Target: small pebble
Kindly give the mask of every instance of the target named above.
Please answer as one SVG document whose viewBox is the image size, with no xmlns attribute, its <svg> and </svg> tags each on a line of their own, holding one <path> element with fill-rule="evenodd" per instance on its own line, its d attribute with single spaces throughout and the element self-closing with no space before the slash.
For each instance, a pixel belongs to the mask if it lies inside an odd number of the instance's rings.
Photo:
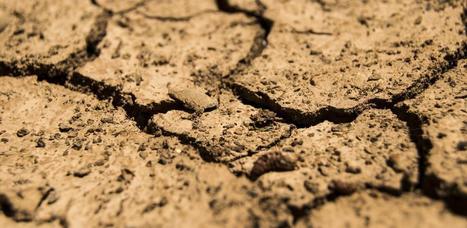
<svg viewBox="0 0 467 228">
<path fill-rule="evenodd" d="M 355 162 L 347 162 L 346 165 L 346 167 L 345 171 L 349 173 L 356 174 L 361 173 L 361 169 L 359 165 Z"/>
<path fill-rule="evenodd" d="M 21 129 L 16 132 L 18 133 L 16 133 L 18 137 L 23 137 L 29 134 L 30 133 L 29 130 L 25 129 L 26 128 L 21 128 Z"/>
<path fill-rule="evenodd" d="M 216 108 L 218 104 L 216 100 L 205 94 L 201 88 L 173 88 L 169 87 L 168 93 L 171 98 L 183 104 L 184 107 L 190 110 L 197 112 L 202 112 Z"/>
<path fill-rule="evenodd" d="M 73 128 L 68 125 L 64 123 L 60 123 L 58 127 L 60 132 L 70 132 L 68 131 L 73 130 L 71 129 Z"/>
<path fill-rule="evenodd" d="M 77 170 L 73 172 L 73 176 L 82 178 L 83 177 L 87 176 L 91 171 L 88 167 L 84 167 L 82 168 Z"/>
<path fill-rule="evenodd" d="M 46 145 L 43 139 L 44 138 L 39 138 L 36 142 L 36 147 L 40 148 L 44 148 Z"/>
<path fill-rule="evenodd" d="M 461 151 L 463 151 L 467 150 L 467 141 L 460 141 L 457 145 L 457 149 Z"/>
</svg>

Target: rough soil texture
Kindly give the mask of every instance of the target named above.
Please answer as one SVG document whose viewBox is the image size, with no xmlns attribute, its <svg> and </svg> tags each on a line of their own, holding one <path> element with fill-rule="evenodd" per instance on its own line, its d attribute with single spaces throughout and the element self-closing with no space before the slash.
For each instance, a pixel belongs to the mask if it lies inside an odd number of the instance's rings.
<svg viewBox="0 0 467 228">
<path fill-rule="evenodd" d="M 122 1 L 100 0 L 28 0 L 22 1 L 0 0 L 0 227 L 407 227 L 467 227 L 467 4 L 461 0 L 440 0 L 418 1 L 409 0 L 365 1 L 343 0 L 130 0 Z"/>
</svg>

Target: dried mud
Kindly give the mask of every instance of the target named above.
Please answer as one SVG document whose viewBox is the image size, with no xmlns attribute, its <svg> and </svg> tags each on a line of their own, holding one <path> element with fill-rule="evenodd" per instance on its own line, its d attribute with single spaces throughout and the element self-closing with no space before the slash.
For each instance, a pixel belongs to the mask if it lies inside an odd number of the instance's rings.
<svg viewBox="0 0 467 228">
<path fill-rule="evenodd" d="M 440 0 L 418 1 L 405 0 L 371 1 L 301 0 L 133 0 L 121 1 L 99 0 L 28 0 L 22 1 L 0 0 L 0 227 L 406 227 L 467 227 L 467 4 L 461 0 L 444 1 Z"/>
</svg>

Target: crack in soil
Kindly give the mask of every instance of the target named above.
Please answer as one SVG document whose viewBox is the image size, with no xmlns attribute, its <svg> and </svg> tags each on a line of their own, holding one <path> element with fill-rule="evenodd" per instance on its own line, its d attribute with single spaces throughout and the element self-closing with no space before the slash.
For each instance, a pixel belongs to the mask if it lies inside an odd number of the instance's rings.
<svg viewBox="0 0 467 228">
<path fill-rule="evenodd" d="M 309 203 L 305 204 L 301 207 L 291 205 L 287 205 L 290 212 L 293 217 L 293 224 L 295 224 L 300 220 L 309 215 L 312 211 L 320 208 L 329 203 L 336 202 L 339 198 L 351 196 L 356 193 L 368 190 L 372 190 L 387 194 L 396 197 L 398 197 L 405 193 L 403 192 L 378 186 L 365 185 L 363 188 L 355 189 L 354 191 L 345 193 L 336 191 L 335 190 L 323 196 L 315 198 Z"/>
<path fill-rule="evenodd" d="M 242 102 L 253 106 L 253 107 L 265 109 L 272 111 L 287 122 L 300 128 L 305 128 L 319 124 L 325 121 L 329 121 L 336 124 L 353 122 L 361 113 L 369 109 L 387 109 L 396 115 L 398 119 L 404 122 L 408 128 L 411 141 L 415 144 L 418 156 L 418 182 L 416 186 L 410 186 L 405 183 L 402 184 L 401 192 L 390 189 L 384 189 L 377 187 L 368 186 L 364 189 L 372 189 L 394 195 L 398 195 L 418 189 L 421 189 L 423 194 L 435 200 L 440 200 L 436 196 L 430 193 L 433 187 L 426 179 L 427 160 L 432 146 L 432 142 L 424 136 L 422 127 L 425 122 L 425 117 L 409 112 L 408 107 L 396 106 L 401 102 L 415 97 L 443 78 L 443 75 L 450 70 L 455 68 L 459 60 L 467 58 L 467 43 L 463 43 L 462 47 L 452 54 L 445 56 L 446 63 L 433 70 L 430 75 L 423 78 L 415 82 L 403 92 L 396 95 L 390 100 L 374 99 L 350 109 L 340 109 L 333 107 L 328 107 L 321 109 L 315 113 L 303 113 L 297 110 L 282 107 L 268 96 L 267 94 L 260 92 L 255 93 L 239 85 L 230 82 L 226 85 L 232 89 Z M 288 206 L 294 219 L 294 224 L 301 218 L 307 215 L 313 210 L 326 203 L 335 201 L 337 198 L 349 195 L 336 192 L 332 192 L 326 196 L 317 199 L 301 208 Z M 455 198 L 441 198 L 450 211 L 461 215 L 465 215 L 465 206 L 459 206 Z"/>
<path fill-rule="evenodd" d="M 314 113 L 304 113 L 294 109 L 283 107 L 264 93 L 251 91 L 246 88 L 230 82 L 220 83 L 234 92 L 242 103 L 261 109 L 266 109 L 274 112 L 286 122 L 301 128 L 313 126 L 326 121 L 337 123 L 348 123 L 354 121 L 363 111 L 373 108 L 391 110 L 401 121 L 405 122 L 409 130 L 411 141 L 417 146 L 419 171 L 417 189 L 422 189 L 423 193 L 430 197 L 434 198 L 430 191 L 431 185 L 426 176 L 427 161 L 432 145 L 431 141 L 423 135 L 422 126 L 425 122 L 425 118 L 416 114 L 409 112 L 407 107 L 397 107 L 398 103 L 415 97 L 443 77 L 443 74 L 456 66 L 459 60 L 467 58 L 467 44 L 463 43 L 462 47 L 453 54 L 446 56 L 446 63 L 433 70 L 430 74 L 415 82 L 403 92 L 393 96 L 390 100 L 374 99 L 350 109 L 341 109 L 329 106 L 321 109 Z M 184 109 L 177 102 L 169 103 L 155 104 L 151 106 L 144 106 L 136 104 L 136 98 L 133 94 L 125 93 L 114 87 L 95 81 L 73 71 L 77 68 L 99 56 L 98 46 L 106 34 L 108 20 L 115 13 L 105 10 L 96 22 L 86 40 L 86 49 L 74 54 L 58 64 L 52 65 L 30 66 L 24 71 L 15 68 L 14 63 L 10 66 L 0 62 L 0 74 L 5 75 L 22 76 L 34 74 L 41 80 L 60 85 L 81 92 L 91 93 L 101 100 L 112 100 L 112 105 L 123 108 L 129 118 L 134 120 L 137 124 L 138 128 L 147 133 L 153 133 L 158 130 L 163 134 L 177 137 L 182 143 L 194 146 L 204 161 L 213 162 L 212 150 L 211 152 L 195 138 L 182 134 L 176 134 L 157 129 L 150 125 L 149 120 L 153 114 Z M 267 46 L 267 39 L 274 22 L 262 15 L 266 7 L 259 1 L 255 1 L 261 8 L 259 13 L 231 6 L 227 0 L 216 0 L 219 10 L 226 13 L 241 13 L 255 18 L 263 30 L 257 35 L 248 55 L 240 61 L 237 65 L 226 77 L 234 75 L 250 65 L 251 61 L 260 55 Z M 289 205 L 289 209 L 295 223 L 316 209 L 329 202 L 335 202 L 338 198 L 350 195 L 333 191 L 323 197 L 317 198 L 300 208 Z M 0 208 L 9 218 L 15 213 L 10 202 L 0 197 Z M 182 18 L 144 16 L 150 18 L 165 21 L 179 21 L 188 20 L 195 15 Z M 373 189 L 395 195 L 402 194 L 406 189 L 399 193 L 366 185 L 365 189 L 360 189 L 355 192 L 367 189 Z M 290 134 L 281 138 L 270 145 L 258 149 L 267 149 L 290 137 Z M 50 220 L 58 219 L 63 227 L 69 227 L 66 218 L 58 217 Z M 447 205 L 454 205 L 455 199 L 444 199 Z M 463 210 L 452 206 L 452 211 L 458 213 Z M 90 0 L 93 4 L 104 9 L 94 0 Z M 463 20 L 466 20 L 466 9 L 464 9 Z M 329 35 L 319 31 L 316 35 Z M 124 12 L 125 13 L 135 9 L 142 4 Z M 304 31 L 308 33 L 317 33 L 314 31 Z"/>
<path fill-rule="evenodd" d="M 111 16 L 111 12 L 103 11 L 97 18 L 89 33 L 86 37 L 86 47 L 83 49 L 71 54 L 64 60 L 56 64 L 50 64 L 26 63 L 26 69 L 18 68 L 18 61 L 8 64 L 0 61 L 0 75 L 18 76 L 37 75 L 40 80 L 47 80 L 54 83 L 63 83 L 67 80 L 66 77 L 72 72 L 79 67 L 90 61 L 91 61 L 99 55 L 99 51 L 96 46 L 102 41 L 106 34 L 106 30 L 108 21 Z"/>
<path fill-rule="evenodd" d="M 392 113 L 396 115 L 398 119 L 404 122 L 409 130 L 409 134 L 411 141 L 415 144 L 418 155 L 418 181 L 416 188 L 423 189 L 425 185 L 425 181 L 426 171 L 428 163 L 428 155 L 433 146 L 431 141 L 426 137 L 425 138 L 422 126 L 426 123 L 426 117 L 418 115 L 409 111 L 409 107 L 405 106 L 395 106 L 391 108 Z"/>
<path fill-rule="evenodd" d="M 235 75 L 242 71 L 245 68 L 250 65 L 251 61 L 260 56 L 263 51 L 268 45 L 268 37 L 271 31 L 274 24 L 274 21 L 262 15 L 266 9 L 265 5 L 258 0 L 255 1 L 259 8 L 259 12 L 251 11 L 239 8 L 231 5 L 228 0 L 216 0 L 217 8 L 218 6 L 219 11 L 229 14 L 241 13 L 249 17 L 253 17 L 263 30 L 258 33 L 254 39 L 254 42 L 247 56 L 238 63 L 237 65 L 225 78 Z"/>
<path fill-rule="evenodd" d="M 174 22 L 183 22 L 188 21 L 193 18 L 199 16 L 209 13 L 212 13 L 217 12 L 219 11 L 211 10 L 206 10 L 199 12 L 192 15 L 181 17 L 176 17 L 162 16 L 148 15 L 142 12 L 136 12 L 139 14 L 143 16 L 148 19 L 152 19 L 161 21 Z"/>
<path fill-rule="evenodd" d="M 331 106 L 324 107 L 313 113 L 306 113 L 294 108 L 284 107 L 270 97 L 266 93 L 259 91 L 252 91 L 245 87 L 235 83 L 230 80 L 226 84 L 240 99 L 243 102 L 257 108 L 266 109 L 275 113 L 289 124 L 293 124 L 299 128 L 305 128 L 319 124 L 325 121 L 329 121 L 335 123 L 349 123 L 356 119 L 362 112 L 371 108 L 384 109 L 391 109 L 398 103 L 413 98 L 424 91 L 441 78 L 444 73 L 456 67 L 459 60 L 467 58 L 467 42 L 464 42 L 461 48 L 452 53 L 445 56 L 446 62 L 430 72 L 430 74 L 416 81 L 403 92 L 395 95 L 388 100 L 384 99 L 375 98 L 351 108 L 344 109 Z"/>
</svg>

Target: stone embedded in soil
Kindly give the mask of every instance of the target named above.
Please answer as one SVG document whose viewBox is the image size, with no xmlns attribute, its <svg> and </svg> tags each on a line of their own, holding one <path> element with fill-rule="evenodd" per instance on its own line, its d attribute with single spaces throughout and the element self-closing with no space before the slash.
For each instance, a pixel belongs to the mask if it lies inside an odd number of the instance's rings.
<svg viewBox="0 0 467 228">
<path fill-rule="evenodd" d="M 19 137 L 23 137 L 29 134 L 30 133 L 29 130 L 26 129 L 26 128 L 22 128 L 16 132 L 16 135 Z"/>
<path fill-rule="evenodd" d="M 418 170 L 418 156 L 415 145 L 411 142 L 407 126 L 388 110 L 370 110 L 363 112 L 353 123 L 335 124 L 327 121 L 312 127 L 296 129 L 291 136 L 264 152 L 237 160 L 232 165 L 232 171 L 240 173 L 245 173 L 250 176 L 258 177 L 255 168 L 255 163 L 265 154 L 278 151 L 296 159 L 295 170 L 283 173 L 275 172 L 263 172 L 258 180 L 263 188 L 269 189 L 270 193 L 282 197 L 288 198 L 292 204 L 302 205 L 318 197 L 322 197 L 333 192 L 348 194 L 367 186 L 401 192 L 407 185 L 412 187 L 417 184 Z M 396 155 L 406 161 L 399 164 L 397 170 L 388 165 L 390 158 Z M 290 185 L 290 189 L 283 187 Z M 313 192 L 308 192 L 310 188 Z"/>
<path fill-rule="evenodd" d="M 272 121 L 267 125 L 257 127 L 251 117 L 255 116 L 263 111 L 241 103 L 229 92 L 224 91 L 220 94 L 218 108 L 212 111 L 203 113 L 199 115 L 192 115 L 184 111 L 174 110 L 164 113 L 154 115 L 152 119 L 152 124 L 165 132 L 178 135 L 187 138 L 204 149 L 205 156 L 216 161 L 222 161 L 226 162 L 256 152 L 262 148 L 267 147 L 290 133 L 291 126 L 276 121 Z"/>
<path fill-rule="evenodd" d="M 297 223 L 296 227 L 314 227 L 318 228 L 337 227 L 431 227 L 443 227 L 447 225 L 450 227 L 467 227 L 467 221 L 465 218 L 451 214 L 442 202 L 432 200 L 432 199 L 412 193 L 405 194 L 399 197 L 389 195 L 373 191 L 365 191 L 346 197 L 339 198 L 335 201 L 326 204 L 313 210 L 310 215 L 306 216 Z"/>
<path fill-rule="evenodd" d="M 432 148 L 428 151 L 427 160 L 427 167 L 425 181 L 425 190 L 443 197 L 460 197 L 458 201 L 467 204 L 467 152 L 458 146 L 467 140 L 467 79 L 466 75 L 467 69 L 467 60 L 461 60 L 455 68 L 442 75 L 440 79 L 426 90 L 415 98 L 407 101 L 403 103 L 402 107 L 407 106 L 409 107 L 408 111 L 426 119 L 422 126 L 423 134 L 432 144 Z"/>
<path fill-rule="evenodd" d="M 182 103 L 187 109 L 198 112 L 203 112 L 206 110 L 213 109 L 217 107 L 217 101 L 209 96 L 204 92 L 202 88 L 196 87 L 183 88 L 178 88 L 173 86 L 169 86 L 168 91 L 168 95 L 173 99 Z"/>
<path fill-rule="evenodd" d="M 65 62 L 71 58 L 83 58 L 86 54 L 87 42 L 90 42 L 91 33 L 98 33 L 93 29 L 103 11 L 92 5 L 91 1 L 73 0 L 63 1 L 41 0 L 26 0 L 22 1 L 0 0 L 0 14 L 3 15 L 0 23 L 3 23 L 5 17 L 9 18 L 8 25 L 0 33 L 0 64 L 2 68 L 4 67 L 12 69 L 19 74 L 27 74 L 32 70 L 40 70 L 45 71 L 54 68 L 67 68 L 74 64 L 72 60 Z"/>
<path fill-rule="evenodd" d="M 399 94 L 403 94 L 412 84 L 427 81 L 436 76 L 440 69 L 450 64 L 446 57 L 466 47 L 465 32 L 461 17 L 463 10 L 459 3 L 442 7 L 428 7 L 432 3 L 407 0 L 401 1 L 341 1 L 334 3 L 326 3 L 325 7 L 317 1 L 297 0 L 299 1 L 262 1 L 267 7 L 264 16 L 274 20 L 274 25 L 268 37 L 268 45 L 259 57 L 253 60 L 251 66 L 233 78 L 233 84 L 242 97 L 283 112 L 296 123 L 307 124 L 319 111 L 331 107 L 339 109 L 351 109 L 365 104 L 375 99 L 391 100 Z"/>
<path fill-rule="evenodd" d="M 259 26 L 253 23 L 253 19 L 240 14 L 226 14 L 218 12 L 207 12 L 183 21 L 169 21 L 147 18 L 136 12 L 132 12 L 122 16 L 116 15 L 109 23 L 106 36 L 99 46 L 101 53 L 99 57 L 79 69 L 79 75 L 100 83 L 105 87 L 112 87 L 120 90 L 124 93 L 134 95 L 136 104 L 145 106 L 169 104 L 175 102 L 169 97 L 167 85 L 174 85 L 197 86 L 205 89 L 210 96 L 215 95 L 222 77 L 234 69 L 240 60 L 247 56 L 256 36 L 261 30 Z"/>
<path fill-rule="evenodd" d="M 258 197 L 260 192 L 255 185 L 245 178 L 233 176 L 224 165 L 204 162 L 193 147 L 183 145 L 175 138 L 145 134 L 130 121 L 123 110 L 113 108 L 111 104 L 100 101 L 89 95 L 68 90 L 60 86 L 38 80 L 34 77 L 16 78 L 1 76 L 0 81 L 0 135 L 10 140 L 0 143 L 0 225 L 11 226 L 3 217 L 5 210 L 9 217 L 7 221 L 26 220 L 34 227 L 43 224 L 52 225 L 61 222 L 73 227 L 127 226 L 135 227 L 186 226 L 204 227 L 221 226 L 235 227 L 260 225 L 269 227 L 278 226 L 284 217 L 291 221 L 291 217 L 284 206 L 274 208 L 275 213 L 280 207 L 282 216 L 274 216 L 270 209 L 259 206 L 265 202 Z M 21 138 L 16 137 L 16 130 L 25 126 L 31 133 Z M 36 148 L 36 140 L 40 135 L 48 145 L 46 149 Z M 57 125 L 67 123 L 74 131 L 60 132 Z M 70 149 L 78 138 L 83 147 L 79 150 Z M 165 165 L 157 164 L 161 158 L 165 159 Z M 99 121 L 112 116 L 113 121 Z M 140 152 L 147 152 L 143 159 Z"/>
</svg>

